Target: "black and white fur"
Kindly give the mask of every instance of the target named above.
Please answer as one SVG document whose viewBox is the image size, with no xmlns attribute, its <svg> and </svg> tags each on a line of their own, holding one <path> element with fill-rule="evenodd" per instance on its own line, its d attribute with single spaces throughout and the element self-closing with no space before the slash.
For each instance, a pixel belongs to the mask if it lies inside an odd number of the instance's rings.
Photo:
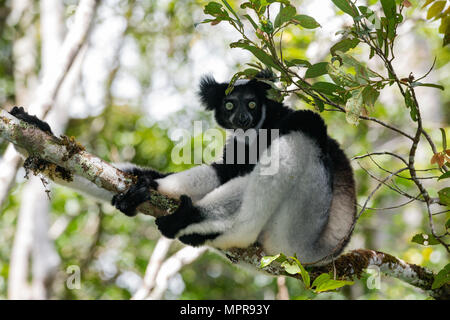
<svg viewBox="0 0 450 320">
<path fill-rule="evenodd" d="M 258 143 L 258 139 L 248 142 L 239 135 L 232 136 L 225 145 L 223 158 L 209 166 L 204 164 L 182 172 L 158 177 L 154 170 L 134 168 L 132 172 L 148 182 L 138 183 L 134 189 L 113 198 L 113 204 L 126 213 L 133 212 L 139 201 L 135 201 L 137 194 L 141 201 L 148 200 L 148 192 L 138 193 L 149 186 L 148 180 L 158 192 L 181 199 L 181 205 L 173 214 L 155 219 L 162 234 L 170 238 L 177 238 L 184 243 L 196 246 L 205 244 L 222 249 L 237 247 L 244 248 L 256 243 L 261 245 L 266 254 L 279 254 L 296 255 L 304 263 L 324 263 L 340 253 L 349 240 L 355 219 L 355 189 L 352 170 L 349 161 L 336 142 L 328 136 L 324 122 L 318 114 L 305 110 L 293 111 L 282 104 L 266 98 L 269 85 L 255 79 L 248 81 L 238 81 L 230 95 L 224 95 L 229 83 L 218 83 L 211 77 L 204 77 L 201 82 L 199 95 L 207 110 L 213 111 L 218 124 L 227 129 L 279 129 L 279 135 L 266 150 L 258 150 L 258 161 L 254 163 L 249 162 L 248 153 L 252 143 Z M 226 150 L 234 145 L 244 144 L 247 157 L 245 162 L 228 164 L 225 158 Z M 261 175 L 262 163 L 267 163 L 276 151 L 278 158 L 278 171 L 273 175 Z M 234 106 L 233 110 L 227 110 L 226 103 L 231 101 Z M 257 106 L 251 109 L 247 106 L 252 100 Z M 258 77 L 271 77 L 267 72 Z"/>
<path fill-rule="evenodd" d="M 338 256 L 349 240 L 355 220 L 355 188 L 352 169 L 348 160 L 336 141 L 328 136 L 324 122 L 318 114 L 307 110 L 295 111 L 266 97 L 269 85 L 256 79 L 236 82 L 234 89 L 229 95 L 224 94 L 229 83 L 218 83 L 211 77 L 206 77 L 201 80 L 199 96 L 206 109 L 213 111 L 218 124 L 227 129 L 279 129 L 279 135 L 265 148 L 260 147 L 258 139 L 248 140 L 237 134 L 228 139 L 223 152 L 223 158 L 211 165 L 201 165 L 179 173 L 163 174 L 154 170 L 128 166 L 121 168 L 138 176 L 138 182 L 124 194 L 112 195 L 107 192 L 90 193 L 96 196 L 112 202 L 118 209 L 130 216 L 136 214 L 136 207 L 151 197 L 147 189 L 152 188 L 163 194 L 181 200 L 180 206 L 172 215 L 156 218 L 156 224 L 163 235 L 170 238 L 177 238 L 184 243 L 196 246 L 205 244 L 221 249 L 236 247 L 244 248 L 259 243 L 267 255 L 282 253 L 297 256 L 303 264 L 323 264 Z M 246 155 L 244 163 L 227 163 L 227 149 L 244 147 Z M 261 174 L 264 164 L 275 156 L 278 160 L 278 169 L 274 175 Z M 256 163 L 249 161 L 249 151 L 255 142 L 258 150 Z M 78 180 L 84 183 L 78 189 L 85 190 L 95 190 L 89 187 L 90 182 Z M 256 77 L 270 78 L 271 74 L 265 71 Z M 231 101 L 234 107 L 230 111 L 224 106 Z M 254 102 L 253 108 L 249 108 L 249 102 Z"/>
</svg>

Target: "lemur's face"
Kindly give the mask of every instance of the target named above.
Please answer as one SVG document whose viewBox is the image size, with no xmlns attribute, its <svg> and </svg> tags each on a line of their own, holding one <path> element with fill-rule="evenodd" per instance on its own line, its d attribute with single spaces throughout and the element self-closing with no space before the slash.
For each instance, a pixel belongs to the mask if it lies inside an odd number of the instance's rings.
<svg viewBox="0 0 450 320">
<path fill-rule="evenodd" d="M 252 128 L 259 129 L 263 125 L 265 118 L 266 99 L 267 91 L 270 87 L 268 84 L 254 80 L 237 80 L 230 94 L 226 95 L 225 93 L 229 83 L 217 83 L 212 76 L 206 76 L 201 80 L 199 95 L 203 104 L 207 110 L 214 111 L 216 120 L 219 125 L 226 129 L 241 129 L 246 130 Z"/>
<path fill-rule="evenodd" d="M 252 88 L 245 85 L 240 86 L 235 86 L 233 90 L 229 95 L 225 95 L 220 106 L 216 108 L 215 113 L 216 119 L 221 126 L 228 129 L 242 129 L 246 130 L 250 128 L 254 128 L 258 126 L 263 115 L 263 107 L 262 102 L 257 93 Z"/>
</svg>

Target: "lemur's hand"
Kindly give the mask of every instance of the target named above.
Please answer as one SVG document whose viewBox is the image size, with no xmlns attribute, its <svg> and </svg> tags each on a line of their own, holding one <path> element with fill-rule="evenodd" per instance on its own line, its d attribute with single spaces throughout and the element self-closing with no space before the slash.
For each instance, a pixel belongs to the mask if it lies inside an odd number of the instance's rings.
<svg viewBox="0 0 450 320">
<path fill-rule="evenodd" d="M 53 134 L 49 125 L 35 116 L 29 114 L 25 111 L 23 107 L 17 107 L 15 106 L 9 113 L 19 119 L 33 125 L 37 127 L 43 131 L 53 135 Z"/>
<path fill-rule="evenodd" d="M 151 195 L 150 193 L 150 189 L 157 189 L 157 182 L 153 180 L 150 176 L 146 175 L 138 176 L 138 180 L 136 184 L 132 185 L 125 193 L 116 194 L 112 199 L 111 203 L 119 210 L 128 216 L 134 216 L 137 214 L 136 209 L 140 204 L 146 201 L 150 200 Z"/>
<path fill-rule="evenodd" d="M 185 228 L 190 224 L 199 222 L 203 220 L 201 213 L 198 208 L 193 205 L 191 198 L 185 195 L 180 195 L 180 204 L 174 213 L 169 215 L 156 218 L 155 222 L 159 229 L 162 234 L 166 237 L 170 238 L 174 238 L 179 231 Z"/>
</svg>

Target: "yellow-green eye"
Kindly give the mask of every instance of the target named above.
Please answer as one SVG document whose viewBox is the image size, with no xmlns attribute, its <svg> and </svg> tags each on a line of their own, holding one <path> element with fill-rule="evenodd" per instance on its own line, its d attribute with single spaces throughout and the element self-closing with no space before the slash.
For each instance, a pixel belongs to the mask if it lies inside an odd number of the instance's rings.
<svg viewBox="0 0 450 320">
<path fill-rule="evenodd" d="M 234 107 L 233 103 L 232 102 L 228 102 L 225 104 L 225 108 L 228 110 L 232 110 Z"/>
<path fill-rule="evenodd" d="M 254 109 L 256 106 L 256 102 L 252 101 L 248 103 L 248 105 L 250 109 Z"/>
</svg>

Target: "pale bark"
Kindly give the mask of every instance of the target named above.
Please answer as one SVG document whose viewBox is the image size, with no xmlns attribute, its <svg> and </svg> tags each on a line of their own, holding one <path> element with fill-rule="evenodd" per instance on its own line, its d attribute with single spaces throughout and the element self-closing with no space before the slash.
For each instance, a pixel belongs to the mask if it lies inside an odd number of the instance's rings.
<svg viewBox="0 0 450 320">
<path fill-rule="evenodd" d="M 163 298 L 164 294 L 167 290 L 169 281 L 173 276 L 180 272 L 183 267 L 191 263 L 201 256 L 207 249 L 206 247 L 201 247 L 197 248 L 191 247 L 184 247 L 169 258 L 165 260 L 161 267 L 155 280 L 155 287 L 146 298 L 150 300 L 159 300 Z"/>
<path fill-rule="evenodd" d="M 84 44 L 87 37 L 93 21 L 99 0 L 81 0 L 75 13 L 74 22 L 65 38 L 59 53 L 59 59 L 53 62 L 55 66 L 51 68 L 51 72 L 45 74 L 37 90 L 38 94 L 34 103 L 30 107 L 29 112 L 43 119 L 54 103 L 60 88 L 68 72 Z"/>
<path fill-rule="evenodd" d="M 18 170 L 22 163 L 22 158 L 17 152 L 11 143 L 6 149 L 1 159 L 0 166 L 0 206 L 1 208 L 6 199 L 8 195 L 10 190 L 14 184 L 16 175 Z"/>
<path fill-rule="evenodd" d="M 142 286 L 138 290 L 132 297 L 133 300 L 140 300 L 145 299 L 149 295 L 150 291 L 154 289 L 156 282 L 157 277 L 161 269 L 161 267 L 173 241 L 173 240 L 166 238 L 162 236 L 158 241 L 153 251 L 149 262 L 147 266 Z"/>
<path fill-rule="evenodd" d="M 18 221 L 13 244 L 10 263 L 10 270 L 8 278 L 8 299 L 32 299 L 32 286 L 27 282 L 30 268 L 30 259 L 33 243 L 34 210 L 38 212 L 48 210 L 48 203 L 46 199 L 42 202 L 38 193 L 32 192 L 37 182 L 41 182 L 36 177 L 23 188 L 22 201 L 18 215 Z M 13 44 L 14 70 L 16 103 L 20 105 L 29 105 L 31 101 L 31 95 L 37 85 L 36 65 L 37 57 L 37 45 L 35 28 L 31 28 L 34 15 L 32 8 L 34 2 L 27 0 L 14 0 L 12 4 L 12 12 L 9 20 L 10 24 L 17 24 L 20 29 L 27 30 L 22 38 L 16 39 Z M 0 207 L 8 195 L 10 189 L 13 185 L 18 169 L 22 163 L 22 159 L 11 143 L 3 155 L 0 165 L 0 173 L 2 177 L 0 187 Z M 35 196 L 38 198 L 35 206 Z"/>
</svg>

